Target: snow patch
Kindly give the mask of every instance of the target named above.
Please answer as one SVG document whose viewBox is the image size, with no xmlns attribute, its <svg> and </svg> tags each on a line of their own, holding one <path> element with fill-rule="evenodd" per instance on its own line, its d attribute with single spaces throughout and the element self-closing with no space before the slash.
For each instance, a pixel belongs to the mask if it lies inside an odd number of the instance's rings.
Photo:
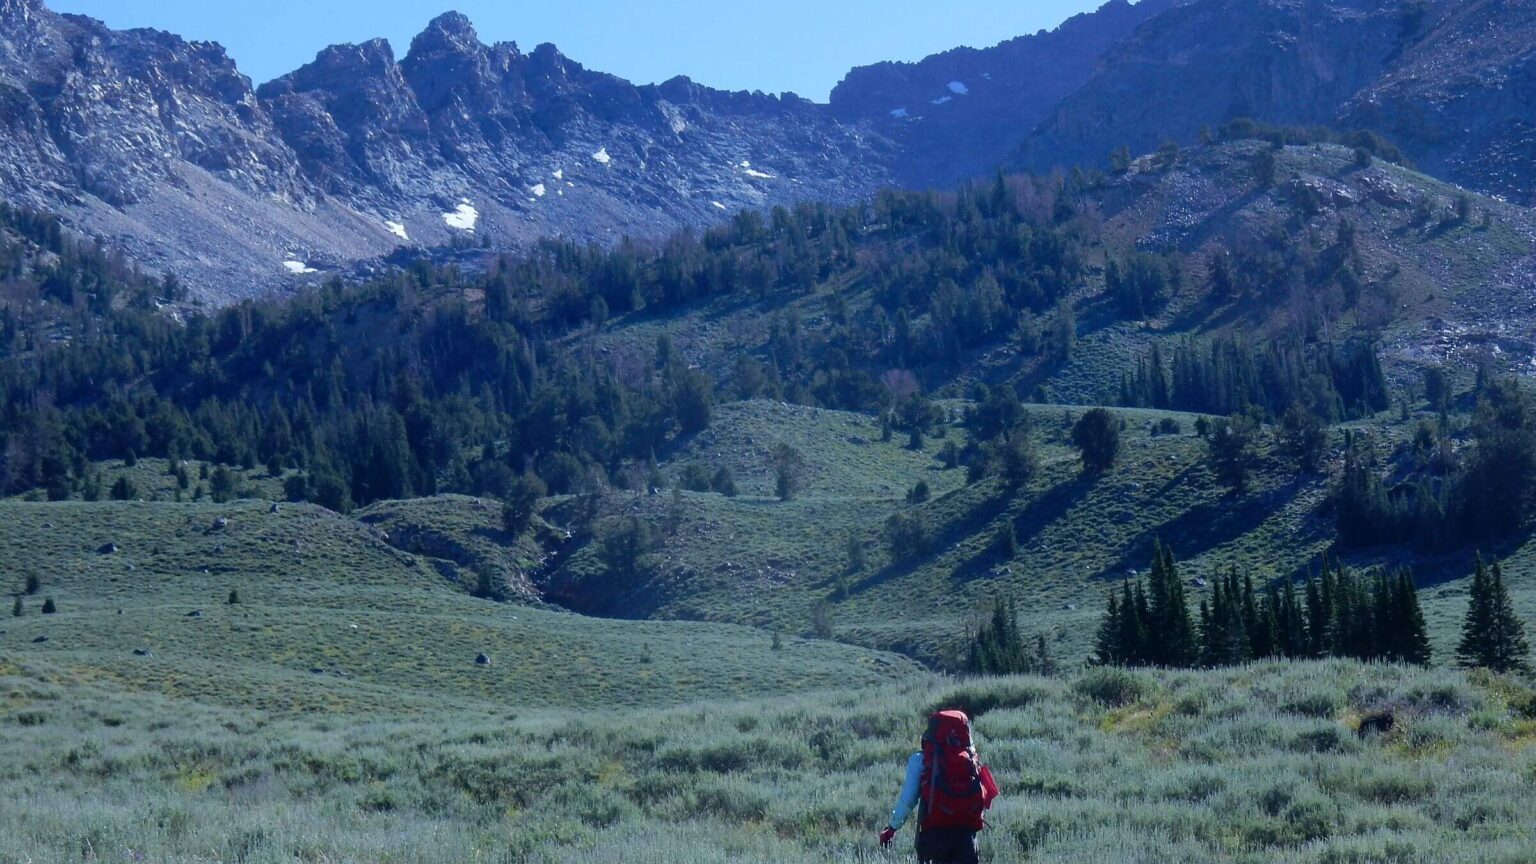
<svg viewBox="0 0 1536 864">
<path fill-rule="evenodd" d="M 402 240 L 409 242 L 410 240 L 406 227 L 403 223 L 392 221 L 386 221 L 384 224 L 388 231 Z"/>
<path fill-rule="evenodd" d="M 932 105 L 943 105 L 952 101 L 953 101 L 953 97 L 949 96 L 943 96 L 932 101 Z"/>
<path fill-rule="evenodd" d="M 958 81 L 949 82 L 948 89 L 956 95 L 969 95 L 969 88 L 963 83 Z"/>
<path fill-rule="evenodd" d="M 478 210 L 465 198 L 453 213 L 443 213 L 443 218 L 448 227 L 466 231 L 474 231 L 479 218 Z"/>
<path fill-rule="evenodd" d="M 320 271 L 308 266 L 305 262 L 294 260 L 289 260 L 282 263 L 284 267 L 291 275 L 307 275 L 316 273 Z"/>
<path fill-rule="evenodd" d="M 611 163 L 611 157 L 605 147 L 593 154 L 592 155 L 592 159 L 603 165 L 607 165 Z"/>
<path fill-rule="evenodd" d="M 552 175 L 553 179 L 557 180 L 564 180 L 564 173 L 563 169 L 556 169 Z"/>
<path fill-rule="evenodd" d="M 898 108 L 890 111 L 889 113 L 891 117 L 898 119 L 905 119 L 911 116 L 909 112 L 906 108 Z"/>
<path fill-rule="evenodd" d="M 536 198 L 546 197 L 547 191 L 545 184 L 539 183 L 530 188 L 532 193 Z"/>
<path fill-rule="evenodd" d="M 726 205 L 718 201 L 712 201 L 711 204 L 716 208 L 723 211 L 727 209 Z M 1533 363 L 1536 363 L 1534 360 Z"/>
<path fill-rule="evenodd" d="M 742 161 L 738 166 L 746 176 L 754 178 L 767 180 L 776 179 L 775 176 L 752 168 L 750 161 Z"/>
</svg>

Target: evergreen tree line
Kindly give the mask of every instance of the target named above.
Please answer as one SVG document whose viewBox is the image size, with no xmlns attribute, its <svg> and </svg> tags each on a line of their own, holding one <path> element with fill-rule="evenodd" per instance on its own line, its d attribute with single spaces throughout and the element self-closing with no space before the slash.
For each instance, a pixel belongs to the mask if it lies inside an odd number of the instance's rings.
<svg viewBox="0 0 1536 864">
<path fill-rule="evenodd" d="M 1025 674 L 1054 675 L 1058 670 L 1058 665 L 1043 634 L 1039 634 L 1032 640 L 1026 638 L 1019 627 L 1016 603 L 999 597 L 994 602 L 989 618 L 981 623 L 972 637 L 966 655 L 964 668 L 971 675 L 1002 675 Z"/>
<path fill-rule="evenodd" d="M 1341 542 L 1352 547 L 1400 543 L 1428 553 L 1461 548 L 1475 541 L 1506 537 L 1525 529 L 1536 510 L 1536 402 L 1516 380 L 1487 378 L 1477 389 L 1478 406 L 1463 434 L 1470 447 L 1454 447 L 1452 417 L 1422 422 L 1411 440 L 1384 458 L 1370 438 L 1356 434 L 1346 435 L 1344 469 L 1330 497 Z"/>
<path fill-rule="evenodd" d="M 1360 660 L 1428 664 L 1432 654 L 1412 575 L 1405 571 L 1364 574 L 1324 562 L 1320 576 L 1309 575 L 1300 588 L 1291 578 L 1257 591 L 1250 576 L 1241 577 L 1233 570 L 1208 583 L 1209 596 L 1201 599 L 1197 613 L 1192 613 L 1171 551 L 1157 543 L 1149 577 L 1126 581 L 1119 591 L 1111 591 L 1096 640 L 1093 662 L 1108 665 L 1178 668 L 1232 666 L 1260 659 L 1346 657 Z"/>
<path fill-rule="evenodd" d="M 1235 337 L 1181 340 L 1169 358 L 1160 344 L 1154 343 L 1123 378 L 1118 402 L 1125 407 L 1167 409 L 1225 416 L 1257 410 L 1267 419 L 1278 418 L 1294 405 L 1300 405 L 1329 423 L 1372 415 L 1391 406 L 1389 395 L 1375 345 L 1359 342 L 1308 346 L 1295 336 L 1270 341 L 1258 349 Z"/>
<path fill-rule="evenodd" d="M 804 206 L 745 213 L 700 237 L 685 232 L 654 246 L 624 241 L 612 250 L 546 241 L 525 256 L 499 258 L 482 274 L 419 263 L 360 287 L 333 282 L 290 299 L 251 301 L 211 313 L 188 308 L 184 325 L 155 310 L 155 303 L 181 293 L 173 281 L 146 280 L 90 245 L 72 242 L 56 220 L 26 211 L 0 210 L 7 247 L 67 251 L 46 268 L 32 251 L 22 264 L 0 255 L 22 287 L 69 301 L 3 304 L 0 386 L 0 494 L 42 489 L 55 499 L 82 493 L 94 461 L 152 456 L 269 470 L 288 479 L 290 496 L 342 509 L 384 499 L 453 491 L 506 497 L 529 475 L 557 494 L 605 483 L 626 484 L 675 439 L 707 427 L 716 400 L 766 397 L 852 410 L 890 409 L 897 391 L 874 376 L 879 371 L 926 362 L 1008 335 L 1019 310 L 1047 305 L 1079 280 L 1097 231 L 1060 180 L 999 177 L 952 194 L 887 192 L 865 207 Z M 877 302 L 854 312 L 835 294 L 828 325 L 809 334 L 792 309 L 772 319 L 768 339 L 719 382 L 660 339 L 654 349 L 601 354 L 570 334 L 628 312 L 663 309 L 723 294 L 768 298 L 798 293 L 833 277 L 873 289 Z"/>
</svg>

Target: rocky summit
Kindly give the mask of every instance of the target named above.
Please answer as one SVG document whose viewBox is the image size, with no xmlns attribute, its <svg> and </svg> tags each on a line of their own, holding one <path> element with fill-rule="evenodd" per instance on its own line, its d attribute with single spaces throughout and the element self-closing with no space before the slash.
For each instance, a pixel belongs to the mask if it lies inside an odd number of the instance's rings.
<svg viewBox="0 0 1536 864">
<path fill-rule="evenodd" d="M 715 91 L 681 78 L 645 88 L 584 68 L 547 44 L 525 54 L 514 43 L 484 45 L 465 16 L 449 13 L 432 22 L 399 61 L 384 41 L 329 47 L 303 68 L 256 90 L 220 47 L 149 30 L 115 31 L 89 18 L 51 13 L 37 0 L 5 0 L 0 8 L 0 198 L 58 211 L 84 233 L 103 236 L 148 269 L 178 272 L 204 296 L 219 301 L 254 293 L 290 278 L 317 275 L 408 246 L 436 247 L 464 243 L 510 248 L 547 236 L 607 243 L 626 235 L 653 236 L 718 220 L 727 213 L 805 199 L 848 200 L 888 182 L 889 144 L 797 97 Z"/>
</svg>

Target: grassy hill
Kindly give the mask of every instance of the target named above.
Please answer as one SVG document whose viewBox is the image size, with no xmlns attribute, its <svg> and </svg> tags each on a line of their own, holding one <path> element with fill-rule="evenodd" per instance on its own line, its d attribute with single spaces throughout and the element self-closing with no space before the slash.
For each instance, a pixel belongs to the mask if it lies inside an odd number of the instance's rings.
<svg viewBox="0 0 1536 864">
<path fill-rule="evenodd" d="M 995 479 L 967 486 L 964 469 L 943 470 L 933 437 L 922 454 L 909 450 L 903 435 L 883 443 L 871 417 L 758 402 L 724 408 L 705 440 L 693 442 L 661 466 L 664 476 L 688 464 L 730 467 L 742 481 L 743 496 L 683 493 L 678 506 L 668 494 L 611 493 L 606 513 L 638 515 L 656 525 L 676 521 L 676 531 L 661 536 L 653 579 L 617 589 L 592 543 L 578 549 L 542 580 L 551 597 L 598 615 L 719 620 L 809 634 L 817 607 L 825 603 L 838 639 L 902 651 L 935 663 L 952 657 L 997 595 L 1016 600 L 1025 631 L 1046 634 L 1058 656 L 1071 662 L 1086 656 L 1108 591 L 1133 572 L 1147 570 L 1155 540 L 1173 547 L 1185 579 L 1208 578 L 1232 566 L 1263 581 L 1302 574 L 1336 549 L 1325 475 L 1301 475 L 1266 442 L 1251 488 L 1239 495 L 1218 483 L 1209 469 L 1206 443 L 1193 433 L 1197 417 L 1170 412 L 1116 409 L 1126 423 L 1122 456 L 1108 476 L 1083 478 L 1066 422 L 1085 408 L 1027 405 L 1043 461 L 1038 477 L 1014 491 Z M 1471 553 L 1424 558 L 1393 549 L 1368 549 L 1345 555 L 1356 566 L 1407 564 L 1416 567 L 1438 656 L 1450 658 L 1460 628 Z M 811 461 L 804 491 L 787 503 L 768 496 L 767 452 L 778 441 L 793 442 Z M 892 562 L 883 539 L 884 521 L 897 512 L 923 514 L 934 531 L 932 551 L 914 560 Z M 1536 616 L 1536 545 L 1522 543 L 1499 549 L 1521 614 Z M 1412 424 L 1387 417 L 1351 425 L 1389 443 L 1409 436 Z M 1001 556 L 992 545 L 1000 529 L 1011 524 L 1019 542 L 1016 555 Z M 934 498 L 922 505 L 908 505 L 905 492 L 921 480 L 930 483 Z M 847 547 L 850 536 L 868 550 L 864 569 L 849 571 Z M 1154 434 L 1164 418 L 1178 424 L 1178 434 Z M 968 433 L 953 427 L 946 434 L 959 441 Z"/>
<path fill-rule="evenodd" d="M 27 574 L 40 577 L 37 595 L 23 596 L 24 615 L 0 623 L 0 643 L 7 657 L 44 660 L 64 674 L 212 704 L 255 706 L 278 714 L 330 709 L 430 712 L 445 704 L 477 710 L 519 710 L 525 706 L 662 704 L 803 690 L 910 675 L 916 667 L 902 658 L 831 643 L 789 639 L 776 651 L 767 632 L 704 624 L 610 623 L 552 611 L 474 600 L 450 583 L 426 560 L 390 547 L 379 530 L 318 508 L 245 501 L 228 504 L 0 504 L 0 558 L 6 561 L 7 590 L 21 594 Z M 57 614 L 40 614 L 46 598 L 55 600 Z M 475 665 L 481 651 L 492 658 L 489 667 Z"/>
</svg>

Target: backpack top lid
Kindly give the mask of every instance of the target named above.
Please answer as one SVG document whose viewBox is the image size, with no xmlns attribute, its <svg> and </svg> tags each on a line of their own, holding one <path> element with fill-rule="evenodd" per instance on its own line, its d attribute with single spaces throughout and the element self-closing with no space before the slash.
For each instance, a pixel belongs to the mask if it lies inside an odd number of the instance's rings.
<svg viewBox="0 0 1536 864">
<path fill-rule="evenodd" d="M 936 712 L 930 716 L 928 728 L 923 738 L 925 744 L 933 743 L 949 749 L 969 749 L 972 745 L 970 722 L 969 718 L 963 711 L 951 709 Z"/>
</svg>

